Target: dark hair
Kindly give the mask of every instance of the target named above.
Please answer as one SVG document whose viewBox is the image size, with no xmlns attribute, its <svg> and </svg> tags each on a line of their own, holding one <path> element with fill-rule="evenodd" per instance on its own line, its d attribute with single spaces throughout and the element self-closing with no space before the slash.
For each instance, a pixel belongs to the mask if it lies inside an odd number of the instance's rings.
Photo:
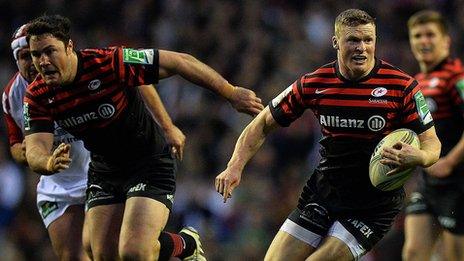
<svg viewBox="0 0 464 261">
<path fill-rule="evenodd" d="M 410 31 L 414 26 L 429 23 L 435 23 L 443 34 L 448 34 L 448 27 L 443 17 L 439 12 L 431 10 L 423 10 L 416 13 L 410 17 L 407 24 Z"/>
<path fill-rule="evenodd" d="M 371 24 L 375 25 L 375 19 L 366 12 L 362 10 L 358 9 L 349 9 L 342 12 L 336 17 L 335 22 L 335 34 L 338 35 L 341 26 L 343 25 L 352 27 L 360 25 Z"/>
<path fill-rule="evenodd" d="M 43 15 L 31 21 L 27 29 L 27 40 L 28 44 L 31 36 L 39 36 L 49 34 L 62 41 L 66 46 L 70 39 L 70 21 L 68 18 L 58 15 Z"/>
</svg>

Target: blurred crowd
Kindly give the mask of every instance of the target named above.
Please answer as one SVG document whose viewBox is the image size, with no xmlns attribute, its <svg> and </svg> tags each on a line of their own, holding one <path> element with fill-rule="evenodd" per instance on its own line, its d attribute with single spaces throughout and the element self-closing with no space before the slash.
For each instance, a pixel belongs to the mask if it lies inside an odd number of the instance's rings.
<svg viewBox="0 0 464 261">
<path fill-rule="evenodd" d="M 277 0 L 260 1 L 254 0 L 83 0 L 78 1 L 52 0 L 38 1 L 28 0 L 0 1 L 0 86 L 5 86 L 17 69 L 10 48 L 10 36 L 18 26 L 42 14 L 62 14 L 72 20 L 72 37 L 78 49 L 119 45 L 134 47 L 152 47 L 190 53 L 215 69 L 233 84 L 253 89 L 266 104 L 301 75 L 335 59 L 335 52 L 332 48 L 333 22 L 338 13 L 349 8 L 361 8 L 377 18 L 377 56 L 391 62 L 410 74 L 415 74 L 418 70 L 409 47 L 406 23 L 408 17 L 416 11 L 426 8 L 434 9 L 446 14 L 453 40 L 453 56 L 463 57 L 464 45 L 464 16 L 459 14 L 464 8 L 464 1 L 428 0 L 327 1 Z M 288 214 L 295 206 L 304 183 L 318 162 L 318 141 L 321 135 L 314 117 L 309 111 L 291 126 L 273 133 L 245 171 L 241 185 L 226 205 L 214 189 L 214 177 L 224 169 L 239 135 L 252 117 L 237 114 L 226 101 L 179 78 L 171 79 L 160 82 L 157 88 L 172 118 L 187 137 L 185 156 L 179 167 L 177 191 L 173 211 L 166 230 L 176 230 L 185 225 L 195 226 L 200 232 L 209 260 L 261 260 L 274 235 Z M 0 122 L 0 260 L 55 260 L 47 235 L 36 208 L 34 191 L 39 176 L 13 163 L 9 154 L 4 122 Z M 364 260 L 393 260 L 401 240 L 382 241 L 382 249 L 373 252 Z M 401 221 L 394 229 L 401 231 Z"/>
</svg>

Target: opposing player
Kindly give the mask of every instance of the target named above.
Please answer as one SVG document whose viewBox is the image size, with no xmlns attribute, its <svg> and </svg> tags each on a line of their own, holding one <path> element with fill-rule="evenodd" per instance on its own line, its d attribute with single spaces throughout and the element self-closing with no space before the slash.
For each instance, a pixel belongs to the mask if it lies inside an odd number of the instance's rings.
<svg viewBox="0 0 464 261">
<path fill-rule="evenodd" d="M 337 51 L 337 60 L 301 77 L 274 99 L 269 104 L 245 129 L 238 140 L 233 154 L 225 170 L 216 177 L 215 183 L 216 189 L 223 197 L 225 202 L 239 184 L 244 167 L 264 141 L 267 134 L 278 126 L 287 126 L 299 117 L 307 109 L 311 109 L 318 119 L 324 136 L 320 142 L 322 158 L 314 173 L 306 183 L 296 209 L 291 213 L 278 232 L 266 253 L 265 260 L 357 260 L 375 245 L 389 229 L 396 214 L 400 211 L 404 196 L 404 189 L 388 192 L 380 191 L 371 185 L 368 173 L 370 155 L 378 141 L 393 130 L 403 127 L 410 128 L 420 135 L 421 150 L 400 142 L 384 150 L 381 163 L 397 166 L 389 174 L 393 175 L 402 169 L 418 165 L 428 167 L 438 160 L 440 145 L 433 126 L 433 122 L 422 95 L 414 79 L 385 61 L 375 58 L 376 30 L 373 17 L 361 10 L 349 9 L 339 14 L 335 21 L 335 34 L 332 45 Z"/>
<path fill-rule="evenodd" d="M 418 185 L 418 190 L 412 194 L 406 209 L 405 230 L 405 242 L 403 250 L 403 260 L 430 260 L 436 240 L 441 234 L 443 243 L 442 260 L 464 260 L 464 140 L 463 136 L 464 122 L 463 100 L 464 96 L 464 68 L 459 59 L 450 58 L 450 38 L 446 24 L 440 13 L 429 10 L 424 10 L 412 15 L 408 22 L 410 43 L 412 51 L 419 64 L 420 72 L 416 78 L 428 104 L 433 117 L 437 133 L 442 145 L 439 161 L 422 172 L 423 181 Z"/>
<path fill-rule="evenodd" d="M 51 130 L 54 135 L 52 135 L 53 147 L 63 142 L 72 144 L 72 148 L 69 152 L 73 161 L 68 168 L 58 175 L 42 175 L 37 186 L 37 207 L 47 230 L 54 250 L 60 260 L 78 260 L 83 255 L 82 238 L 84 219 L 84 213 L 85 192 L 87 184 L 87 173 L 89 161 L 89 153 L 84 147 L 83 142 L 75 138 L 57 125 L 52 125 Z M 37 74 L 31 58 L 29 47 L 26 40 L 26 25 L 22 25 L 14 34 L 11 44 L 13 55 L 19 70 L 5 87 L 3 95 L 3 107 L 9 139 L 11 153 L 15 161 L 27 166 L 25 151 L 24 135 L 23 100 L 27 85 L 33 81 Z M 66 240 L 62 239 L 66 234 Z"/>
<path fill-rule="evenodd" d="M 91 151 L 87 197 L 89 229 L 92 233 L 90 239 L 93 256 L 96 260 L 109 259 L 127 259 L 166 260 L 171 256 L 192 260 L 204 260 L 198 233 L 191 229 L 184 229 L 180 235 L 162 232 L 165 225 L 172 205 L 175 188 L 175 162 L 159 128 L 149 115 L 153 108 L 152 99 L 143 92 L 137 92 L 136 86 L 155 83 L 161 79 L 177 74 L 192 82 L 215 92 L 227 99 L 236 109 L 253 115 L 259 113 L 262 108 L 260 101 L 252 91 L 231 85 L 215 71 L 190 55 L 163 50 L 149 49 L 112 48 L 75 51 L 69 35 L 70 21 L 60 16 L 43 16 L 32 21 L 28 30 L 28 36 L 33 62 L 39 72 L 37 79 L 28 87 L 24 102 L 26 141 L 26 157 L 32 169 L 42 173 L 56 173 L 69 167 L 70 160 L 67 154 L 69 144 L 62 144 L 52 152 L 51 145 L 52 121 L 84 141 L 85 146 Z"/>
</svg>

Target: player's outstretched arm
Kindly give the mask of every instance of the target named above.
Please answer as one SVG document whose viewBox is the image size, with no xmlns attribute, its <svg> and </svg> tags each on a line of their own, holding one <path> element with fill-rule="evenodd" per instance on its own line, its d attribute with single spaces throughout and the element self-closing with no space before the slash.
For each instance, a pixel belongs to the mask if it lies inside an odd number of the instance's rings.
<svg viewBox="0 0 464 261">
<path fill-rule="evenodd" d="M 179 128 L 173 124 L 172 120 L 169 115 L 164 106 L 156 90 L 154 85 L 143 85 L 138 87 L 146 106 L 154 118 L 155 121 L 160 125 L 164 132 L 167 143 L 171 146 L 171 152 L 174 156 L 180 160 L 182 160 L 186 137 Z"/>
<path fill-rule="evenodd" d="M 244 167 L 247 163 L 256 153 L 263 143 L 268 133 L 272 130 L 278 127 L 278 125 L 275 121 L 270 111 L 269 107 L 266 107 L 244 130 L 241 134 L 237 142 L 232 156 L 225 170 L 216 177 L 215 184 L 216 191 L 222 195 L 225 203 L 229 197 L 230 197 L 234 189 L 239 185 Z"/>
<path fill-rule="evenodd" d="M 418 135 L 421 146 L 420 149 L 415 148 L 408 144 L 401 142 L 399 142 L 391 148 L 384 148 L 382 155 L 384 158 L 379 162 L 387 165 L 393 165 L 397 167 L 385 175 L 393 175 L 404 170 L 415 166 L 428 167 L 438 161 L 441 149 L 441 144 L 435 132 L 435 127 L 432 127 Z"/>
<path fill-rule="evenodd" d="M 71 161 L 69 153 L 71 145 L 62 143 L 52 152 L 53 140 L 53 133 L 35 133 L 25 136 L 26 146 L 26 157 L 30 167 L 34 172 L 44 175 L 50 175 L 56 173 L 65 169 L 69 168 Z"/>
<path fill-rule="evenodd" d="M 253 91 L 240 87 L 232 85 L 217 72 L 210 67 L 189 54 L 173 52 L 174 51 L 159 50 L 159 78 L 162 79 L 177 74 L 189 81 L 204 88 L 208 89 L 226 98 L 237 111 L 249 114 L 253 116 L 258 114 L 264 107 L 261 103 L 261 99 L 257 97 Z"/>
</svg>

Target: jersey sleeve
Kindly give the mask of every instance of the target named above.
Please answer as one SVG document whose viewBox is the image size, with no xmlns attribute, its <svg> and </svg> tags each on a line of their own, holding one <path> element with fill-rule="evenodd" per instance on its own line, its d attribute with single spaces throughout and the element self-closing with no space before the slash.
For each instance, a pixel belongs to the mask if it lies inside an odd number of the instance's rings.
<svg viewBox="0 0 464 261">
<path fill-rule="evenodd" d="M 120 78 L 127 86 L 132 87 L 149 84 L 154 84 L 158 83 L 159 77 L 159 51 L 156 49 L 135 49 L 123 47 L 116 48 L 116 52 L 115 67 L 118 69 Z"/>
<path fill-rule="evenodd" d="M 4 92 L 2 96 L 3 112 L 7 130 L 8 135 L 9 145 L 11 146 L 17 143 L 21 143 L 24 139 L 23 134 L 21 129 L 16 123 L 11 115 L 10 108 L 11 108 L 9 98 L 8 100 L 8 95 Z"/>
<path fill-rule="evenodd" d="M 23 107 L 24 117 L 24 132 L 26 136 L 30 134 L 42 132 L 54 133 L 54 124 L 52 115 L 49 111 L 40 100 L 28 91 L 27 90 L 24 99 Z"/>
<path fill-rule="evenodd" d="M 303 101 L 302 96 L 302 77 L 296 81 L 271 101 L 269 104 L 270 111 L 275 121 L 280 125 L 286 127 L 290 125 L 294 121 L 302 115 L 306 108 Z"/>
<path fill-rule="evenodd" d="M 424 96 L 421 91 L 416 80 L 412 80 L 411 82 L 405 90 L 404 94 L 405 92 L 403 103 L 403 109 L 402 126 L 403 126 L 412 130 L 419 134 L 434 126 L 433 119 L 430 111 L 427 104 Z"/>
</svg>

